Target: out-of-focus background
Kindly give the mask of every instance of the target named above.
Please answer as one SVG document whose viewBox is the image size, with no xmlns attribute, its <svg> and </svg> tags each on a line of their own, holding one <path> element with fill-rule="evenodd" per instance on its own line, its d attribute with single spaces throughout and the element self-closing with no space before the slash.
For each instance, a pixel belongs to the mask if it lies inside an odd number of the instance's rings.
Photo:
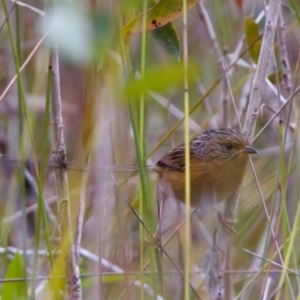
<svg viewBox="0 0 300 300">
<path fill-rule="evenodd" d="M 184 44 L 182 15 L 174 19 L 168 29 L 159 33 L 152 31 L 143 32 L 142 14 L 134 27 L 126 31 L 125 25 L 143 12 L 144 1 L 55 1 L 48 3 L 37 1 L 3 1 L 0 5 L 0 175 L 0 279 L 2 299 L 26 299 L 31 296 L 37 299 L 50 299 L 49 278 L 55 276 L 56 257 L 60 242 L 59 227 L 59 208 L 52 152 L 53 140 L 50 123 L 46 123 L 48 77 L 51 58 L 58 48 L 63 129 L 66 148 L 72 234 L 76 241 L 80 206 L 85 203 L 79 265 L 83 299 L 183 299 L 184 230 L 181 225 L 184 214 L 184 206 L 168 198 L 162 222 L 162 242 L 166 253 L 157 254 L 157 247 L 150 236 L 156 230 L 156 175 L 150 167 L 145 168 L 146 173 L 138 171 L 138 165 L 154 166 L 163 154 L 184 141 L 183 119 L 184 115 L 183 86 L 184 78 L 188 79 L 189 91 L 191 138 L 207 128 L 233 127 L 239 129 L 239 121 L 244 122 L 264 28 L 268 2 L 256 0 L 203 1 L 189 9 L 187 16 L 188 41 Z M 299 86 L 300 6 L 298 0 L 282 1 L 279 22 L 258 118 L 253 146 L 260 150 L 260 154 L 253 157 L 254 174 L 249 166 L 242 189 L 235 227 L 237 234 L 234 238 L 227 269 L 235 299 L 298 299 L 300 287 L 299 274 L 299 140 L 298 124 L 299 114 L 299 93 L 290 98 Z M 212 246 L 207 240 L 213 235 L 214 226 L 208 214 L 201 222 L 193 213 L 191 233 L 191 299 L 205 298 L 203 290 L 203 279 L 206 273 L 205 260 Z M 188 73 L 184 75 L 182 52 L 185 47 L 188 52 Z M 33 162 L 36 158 L 38 162 L 47 161 L 45 172 L 37 172 Z M 44 201 L 46 225 L 37 204 L 39 197 Z M 164 1 L 173 14 L 172 7 L 178 5 L 177 1 Z M 47 250 L 51 247 L 54 259 L 51 264 Z M 155 2 L 148 1 L 148 8 L 154 7 Z"/>
</svg>

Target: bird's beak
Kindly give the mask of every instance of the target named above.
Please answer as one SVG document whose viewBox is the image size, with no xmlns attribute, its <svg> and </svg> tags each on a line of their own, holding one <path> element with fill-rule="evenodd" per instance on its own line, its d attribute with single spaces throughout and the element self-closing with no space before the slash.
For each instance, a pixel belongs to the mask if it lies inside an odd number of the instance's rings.
<svg viewBox="0 0 300 300">
<path fill-rule="evenodd" d="M 244 153 L 253 154 L 258 154 L 259 152 L 258 150 L 251 146 L 246 146 L 243 151 Z"/>
</svg>

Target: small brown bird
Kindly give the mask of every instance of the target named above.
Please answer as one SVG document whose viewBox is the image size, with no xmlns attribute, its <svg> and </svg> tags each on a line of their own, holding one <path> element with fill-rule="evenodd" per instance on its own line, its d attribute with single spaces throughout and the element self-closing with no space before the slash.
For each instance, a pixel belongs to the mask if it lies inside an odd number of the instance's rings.
<svg viewBox="0 0 300 300">
<path fill-rule="evenodd" d="M 249 141 L 245 134 L 233 129 L 225 128 L 219 129 L 205 130 L 196 138 L 190 142 L 190 172 L 191 194 L 191 206 L 201 206 L 201 202 L 206 203 L 211 202 L 213 203 L 222 201 L 235 194 L 242 183 L 246 168 L 249 154 L 258 154 L 257 150 L 249 145 Z M 185 144 L 180 144 L 172 150 L 165 154 L 156 164 L 156 169 L 160 177 L 160 182 L 163 186 L 164 192 L 167 190 L 171 192 L 176 199 L 185 203 Z"/>
</svg>

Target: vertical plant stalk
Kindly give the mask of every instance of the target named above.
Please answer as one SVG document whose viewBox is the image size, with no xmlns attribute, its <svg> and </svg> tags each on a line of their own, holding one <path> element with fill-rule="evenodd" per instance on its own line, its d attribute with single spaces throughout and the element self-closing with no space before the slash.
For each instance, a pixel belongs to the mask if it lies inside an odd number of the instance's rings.
<svg viewBox="0 0 300 300">
<path fill-rule="evenodd" d="M 184 131 L 185 139 L 184 137 L 185 147 L 185 209 L 186 207 L 185 214 L 186 222 L 185 226 L 184 253 L 184 271 L 185 275 L 184 286 L 184 299 L 186 300 L 190 299 L 190 269 L 191 261 L 190 257 L 191 249 L 191 223 L 190 214 L 191 210 L 190 195 L 190 144 L 189 121 L 189 103 L 188 80 L 188 42 L 187 19 L 187 1 L 183 0 L 183 64 L 184 86 L 184 112 L 185 116 L 184 121 Z"/>
<path fill-rule="evenodd" d="M 89 172 L 85 172 L 83 175 L 82 180 L 82 184 L 80 197 L 79 202 L 79 210 L 77 220 L 77 225 L 75 241 L 74 250 L 74 254 L 76 259 L 77 265 L 79 265 L 80 259 L 80 253 L 82 234 L 84 220 L 85 204 L 86 193 L 87 187 L 88 182 Z M 87 160 L 88 165 L 90 162 L 90 155 Z"/>
<path fill-rule="evenodd" d="M 252 141 L 258 116 L 264 85 L 267 73 L 267 68 L 269 64 L 272 54 L 275 34 L 280 10 L 281 0 L 271 0 L 267 11 L 266 22 L 264 30 L 263 39 L 258 62 L 255 74 L 253 80 L 252 87 L 250 95 L 249 104 L 247 112 L 244 126 L 244 130 L 250 141 Z"/>
<path fill-rule="evenodd" d="M 283 83 L 288 97 L 292 94 L 293 90 L 292 76 L 291 71 L 290 65 L 288 57 L 286 41 L 286 25 L 284 20 L 283 15 L 282 9 L 280 9 L 277 34 L 278 40 L 280 59 L 282 74 Z M 289 105 L 288 113 L 287 118 L 287 124 L 289 123 L 291 118 L 293 106 L 293 100 Z M 284 134 L 284 138 L 283 143 L 287 142 L 286 141 L 289 126 L 286 126 Z"/>
<path fill-rule="evenodd" d="M 142 91 L 140 96 L 139 111 L 139 137 L 136 143 L 139 143 L 139 147 L 140 149 L 142 162 L 145 162 L 144 161 L 145 150 L 144 147 L 144 117 L 145 93 L 146 92 Z M 145 74 L 145 67 L 146 45 L 146 31 L 147 9 L 147 0 L 143 0 L 143 11 L 142 28 L 141 51 L 141 79 L 143 82 Z M 145 198 L 146 192 L 146 186 L 148 183 L 147 179 L 143 177 L 143 172 L 140 172 L 140 177 L 141 175 L 139 186 L 139 209 L 141 218 L 144 219 L 144 211 L 145 207 L 144 203 L 149 199 L 149 197 Z M 144 272 L 143 267 L 145 262 L 144 249 L 144 229 L 141 223 L 139 224 L 140 246 L 140 263 L 141 281 L 144 282 Z M 144 285 L 141 285 L 140 296 L 141 300 L 145 299 L 144 290 Z M 143 169 L 144 169 L 143 163 L 138 166 Z M 145 181 L 146 185 L 142 183 Z"/>
<path fill-rule="evenodd" d="M 52 140 L 53 160 L 58 162 L 60 168 L 55 169 L 56 190 L 57 188 L 59 219 L 58 217 L 61 246 L 60 245 L 63 256 L 62 261 L 66 263 L 64 267 L 67 279 L 67 299 L 82 299 L 81 283 L 79 273 L 79 268 L 76 262 L 75 255 L 73 249 L 73 242 L 71 226 L 71 220 L 70 205 L 68 181 L 68 175 L 65 166 L 62 162 L 66 160 L 66 150 L 64 138 L 60 87 L 59 62 L 58 50 L 56 47 L 51 54 L 50 65 L 52 68 L 52 87 L 51 108 L 50 112 L 51 118 Z"/>
<path fill-rule="evenodd" d="M 279 20 L 278 25 L 278 29 L 277 33 L 279 49 L 281 60 L 280 59 L 281 65 L 283 82 L 288 96 L 290 96 L 292 92 L 293 87 L 292 80 L 290 64 L 288 58 L 287 48 L 286 43 L 286 25 L 283 16 L 282 9 L 280 9 Z"/>
</svg>

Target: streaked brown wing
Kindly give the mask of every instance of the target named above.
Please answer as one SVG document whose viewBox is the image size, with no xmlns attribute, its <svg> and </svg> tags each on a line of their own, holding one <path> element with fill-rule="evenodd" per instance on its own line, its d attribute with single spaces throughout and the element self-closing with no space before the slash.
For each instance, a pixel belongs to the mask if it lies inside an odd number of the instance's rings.
<svg viewBox="0 0 300 300">
<path fill-rule="evenodd" d="M 157 162 L 157 166 L 170 169 L 176 171 L 178 171 L 183 172 L 185 168 L 184 146 L 184 144 L 180 144 L 172 150 L 168 152 Z"/>
<path fill-rule="evenodd" d="M 180 144 L 175 148 L 167 153 L 158 161 L 157 166 L 159 167 L 181 172 L 184 172 L 185 168 L 185 149 L 184 144 Z M 190 155 L 191 175 L 191 180 L 192 180 L 206 173 L 208 171 L 205 169 L 209 168 L 209 167 L 206 161 L 196 153 L 195 153 L 193 148 L 191 147 Z"/>
</svg>

